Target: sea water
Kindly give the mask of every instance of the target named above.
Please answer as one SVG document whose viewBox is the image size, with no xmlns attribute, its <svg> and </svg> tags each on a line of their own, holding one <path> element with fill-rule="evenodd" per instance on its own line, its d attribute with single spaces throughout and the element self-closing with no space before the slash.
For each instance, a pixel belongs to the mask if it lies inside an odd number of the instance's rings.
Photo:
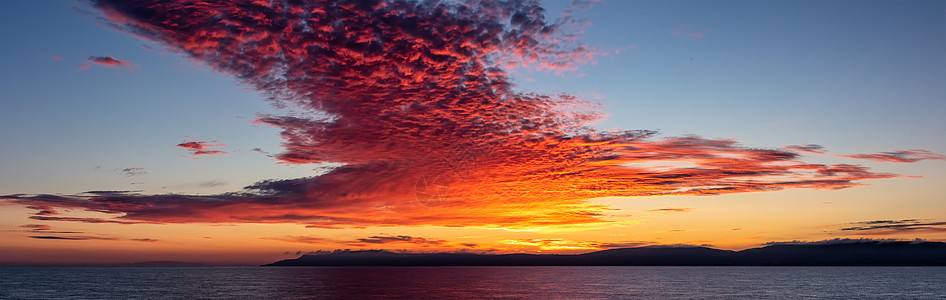
<svg viewBox="0 0 946 300">
<path fill-rule="evenodd" d="M 0 299 L 366 299 L 454 299 L 477 298 L 520 299 L 800 299 L 946 299 L 946 267 L 609 267 L 554 267 L 190 267 L 168 268 L 115 267 L 0 267 Z"/>
</svg>

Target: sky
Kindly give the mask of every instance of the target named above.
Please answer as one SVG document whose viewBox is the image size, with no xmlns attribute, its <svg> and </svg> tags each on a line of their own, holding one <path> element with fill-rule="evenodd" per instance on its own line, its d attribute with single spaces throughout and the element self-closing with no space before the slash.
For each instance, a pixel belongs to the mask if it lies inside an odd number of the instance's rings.
<svg viewBox="0 0 946 300">
<path fill-rule="evenodd" d="M 847 239 L 946 240 L 946 135 L 946 25 L 943 1 L 420 1 L 248 1 L 235 4 L 210 1 L 98 1 L 8 1 L 0 3 L 0 141 L 0 264 L 88 264 L 170 260 L 219 264 L 261 264 L 318 251 L 369 249 L 416 252 L 459 251 L 482 253 L 578 253 L 621 247 L 691 245 L 737 250 L 778 242 Z"/>
</svg>

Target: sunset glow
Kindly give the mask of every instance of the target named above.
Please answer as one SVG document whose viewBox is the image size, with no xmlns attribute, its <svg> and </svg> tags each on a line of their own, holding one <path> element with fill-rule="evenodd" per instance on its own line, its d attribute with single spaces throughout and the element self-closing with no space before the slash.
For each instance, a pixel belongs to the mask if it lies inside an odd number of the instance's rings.
<svg viewBox="0 0 946 300">
<path fill-rule="evenodd" d="M 842 25 L 811 11 L 813 23 L 797 28 L 808 35 L 745 42 L 766 34 L 738 28 L 748 22 L 761 30 L 792 31 L 764 18 L 777 3 L 746 3 L 757 15 L 734 21 L 685 13 L 666 19 L 644 18 L 648 10 L 674 11 L 657 3 L 497 1 L 125 1 L 96 0 L 2 5 L 56 11 L 41 20 L 80 30 L 90 46 L 70 47 L 64 33 L 51 36 L 45 47 L 3 73 L 6 84 L 22 86 L 4 91 L 2 184 L 0 188 L 0 263 L 81 264 L 168 260 L 229 264 L 258 264 L 312 252 L 339 249 L 385 249 L 415 252 L 442 251 L 564 253 L 654 245 L 704 245 L 737 250 L 773 242 L 850 238 L 946 240 L 944 185 L 946 88 L 942 14 L 914 16 L 885 32 L 831 37 L 832 30 L 871 29 L 876 18 L 944 9 L 941 1 L 863 4 L 864 14 Z M 804 44 L 818 49 L 778 56 L 738 54 L 766 43 Z M 851 64 L 799 70 L 798 61 L 845 57 Z M 58 75 L 48 80 L 63 92 L 45 92 L 42 77 L 29 72 L 33 66 Z M 859 3 L 838 1 L 819 9 L 842 11 Z M 841 75 L 831 84 L 810 78 L 834 72 Z M 28 20 L 9 17 L 4 32 Z M 31 43 L 25 36 L 3 34 L 16 43 Z M 6 56 L 19 56 L 27 49 L 11 48 Z M 872 76 L 852 68 L 869 64 Z M 889 44 L 863 44 L 872 39 L 891 40 Z M 712 84 L 725 78 L 746 83 Z M 698 7 L 709 3 L 673 2 Z"/>
</svg>

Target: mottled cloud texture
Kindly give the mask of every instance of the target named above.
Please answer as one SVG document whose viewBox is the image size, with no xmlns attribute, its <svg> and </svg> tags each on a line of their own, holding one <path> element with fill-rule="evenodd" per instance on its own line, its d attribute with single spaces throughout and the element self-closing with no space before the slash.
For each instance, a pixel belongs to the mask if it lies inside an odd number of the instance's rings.
<svg viewBox="0 0 946 300">
<path fill-rule="evenodd" d="M 850 164 L 825 165 L 801 162 L 796 151 L 745 147 L 732 140 L 691 136 L 656 139 L 651 131 L 623 130 L 602 131 L 587 126 L 601 117 L 594 103 L 567 94 L 549 95 L 513 90 L 505 68 L 520 66 L 553 72 L 575 69 L 577 62 L 591 61 L 598 52 L 576 43 L 573 34 L 563 29 L 568 20 L 548 21 L 536 1 L 178 1 L 98 1 L 90 1 L 112 27 L 167 46 L 262 91 L 276 105 L 297 110 L 292 116 L 267 115 L 258 121 L 281 128 L 284 151 L 276 156 L 281 162 L 293 164 L 337 163 L 345 164 L 317 177 L 263 181 L 237 192 L 215 195 L 144 194 L 4 195 L 6 202 L 40 208 L 33 219 L 90 222 L 159 223 L 217 222 L 294 223 L 326 228 L 423 225 L 531 228 L 607 222 L 608 207 L 588 203 L 587 199 L 612 196 L 707 195 L 781 190 L 786 188 L 841 189 L 860 185 L 859 180 L 898 177 Z M 106 219 L 61 217 L 54 208 L 78 208 L 121 216 Z M 178 145 L 200 155 L 209 145 L 192 141 Z"/>
</svg>

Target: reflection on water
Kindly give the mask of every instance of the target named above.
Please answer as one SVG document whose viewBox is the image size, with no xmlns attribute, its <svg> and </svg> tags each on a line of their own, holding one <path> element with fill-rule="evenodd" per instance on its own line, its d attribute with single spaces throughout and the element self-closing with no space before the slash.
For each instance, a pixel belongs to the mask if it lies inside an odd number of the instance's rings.
<svg viewBox="0 0 946 300">
<path fill-rule="evenodd" d="M 14 267 L 0 269 L 0 299 L 203 299 L 212 298 L 235 299 L 388 298 L 457 299 L 462 298 L 553 299 L 752 298 L 875 298 L 946 299 L 946 268 L 942 267 L 229 267 L 207 268 L 40 268 Z"/>
</svg>

